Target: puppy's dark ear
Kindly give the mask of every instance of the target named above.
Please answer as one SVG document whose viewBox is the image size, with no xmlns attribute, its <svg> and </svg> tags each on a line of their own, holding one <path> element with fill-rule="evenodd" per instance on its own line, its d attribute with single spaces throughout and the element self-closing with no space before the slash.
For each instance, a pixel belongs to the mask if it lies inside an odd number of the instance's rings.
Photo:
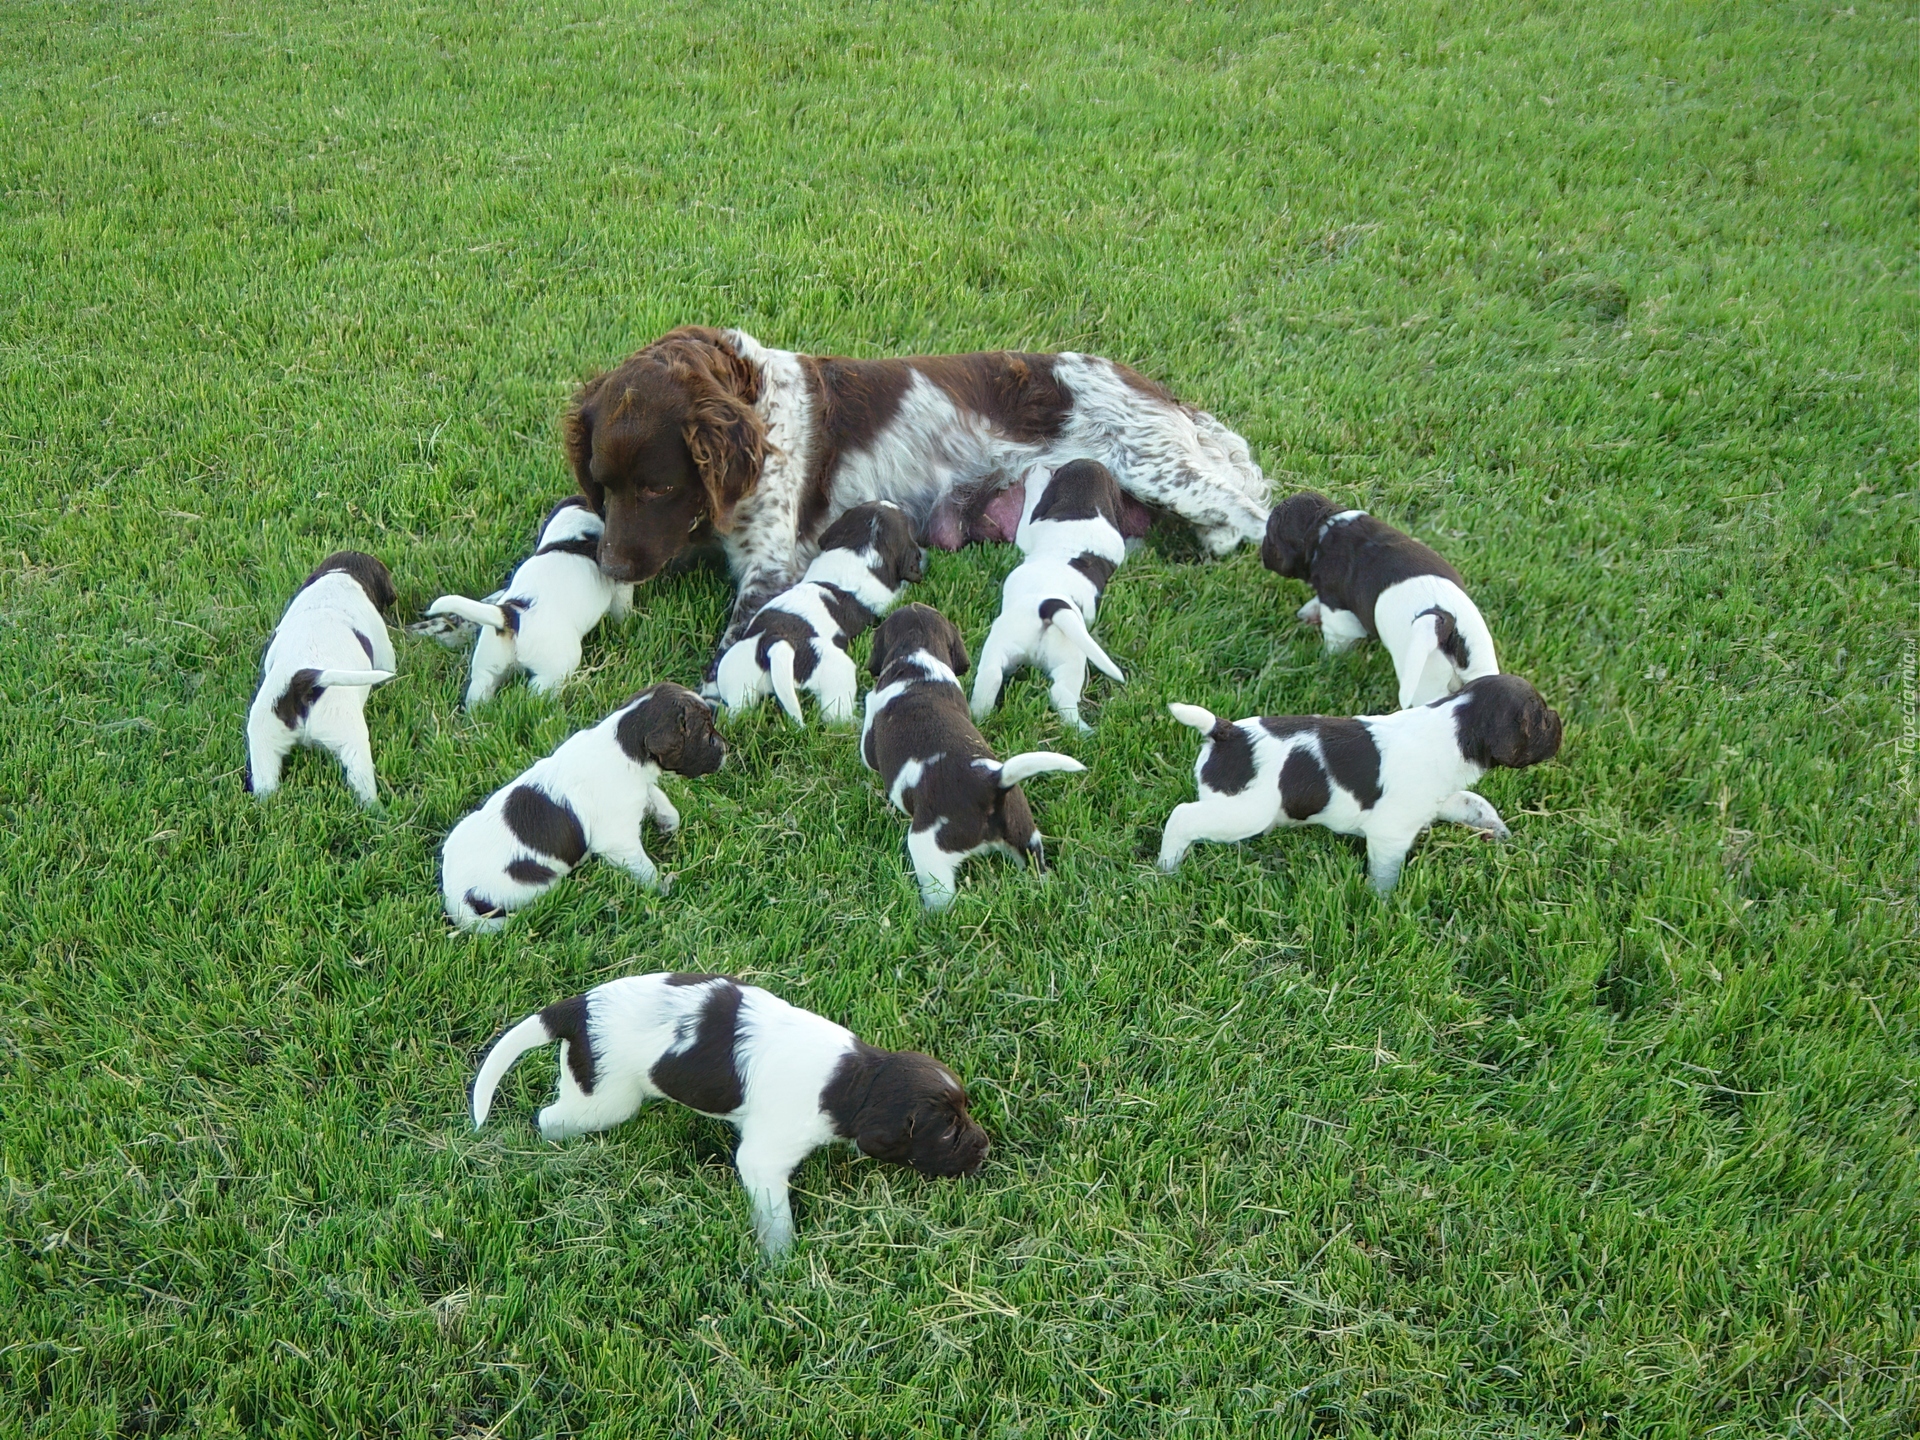
<svg viewBox="0 0 1920 1440">
<path fill-rule="evenodd" d="M 1518 676 L 1494 675 L 1470 681 L 1456 710 L 1456 733 L 1463 757 L 1485 767 L 1523 768 L 1552 758 L 1558 753 L 1564 735 L 1561 717 L 1547 705 L 1530 683 Z"/>
<path fill-rule="evenodd" d="M 562 422 L 563 443 L 581 493 L 597 514 L 604 514 L 604 489 L 593 480 L 590 472 L 594 411 L 601 391 L 608 377 L 604 373 L 590 379 L 576 394 Z"/>
<path fill-rule="evenodd" d="M 963 638 L 957 628 L 943 619 L 947 631 L 949 664 L 956 676 L 966 674 L 970 667 L 970 657 Z"/>
<path fill-rule="evenodd" d="M 637 763 L 655 763 L 666 769 L 675 768 L 686 742 L 686 716 L 683 708 L 661 693 L 664 686 L 643 693 L 630 702 L 616 729 L 616 741 L 627 755 Z"/>
<path fill-rule="evenodd" d="M 1262 563 L 1267 568 L 1287 578 L 1308 580 L 1321 526 L 1330 516 L 1337 513 L 1331 500 L 1317 492 L 1303 491 L 1282 502 L 1270 514 L 1261 552 Z"/>
<path fill-rule="evenodd" d="M 925 559 L 924 552 L 908 534 L 899 566 L 899 580 L 908 583 L 920 583 L 925 577 Z"/>
<path fill-rule="evenodd" d="M 874 633 L 867 664 L 867 668 L 871 677 L 877 680 L 886 668 L 891 644 L 890 637 L 884 626 Z"/>
</svg>

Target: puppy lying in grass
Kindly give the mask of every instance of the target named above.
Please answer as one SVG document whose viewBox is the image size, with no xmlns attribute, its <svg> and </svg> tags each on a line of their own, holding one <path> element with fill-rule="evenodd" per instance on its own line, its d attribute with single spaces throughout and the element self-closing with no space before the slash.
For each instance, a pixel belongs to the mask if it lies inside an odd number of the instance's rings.
<svg viewBox="0 0 1920 1440">
<path fill-rule="evenodd" d="M 284 758 L 299 743 L 329 750 L 341 764 L 348 786 L 364 806 L 378 805 L 376 779 L 364 708 L 370 689 L 394 677 L 395 654 L 382 614 L 396 602 L 392 576 L 378 559 L 362 552 L 342 551 L 327 557 L 304 581 L 275 630 L 263 660 L 263 680 L 250 708 L 247 724 L 248 761 L 245 788 L 263 798 L 278 789 Z"/>
<path fill-rule="evenodd" d="M 1341 654 L 1368 637 L 1378 637 L 1394 661 L 1402 710 L 1422 705 L 1500 671 L 1493 640 L 1459 573 L 1435 551 L 1361 510 L 1340 510 L 1325 496 L 1309 490 L 1290 497 L 1271 512 L 1261 553 L 1264 566 L 1278 574 L 1310 583 L 1316 594 L 1297 612 L 1301 620 L 1320 627 L 1326 652 Z"/>
<path fill-rule="evenodd" d="M 970 1116 L 964 1087 L 951 1070 L 923 1053 L 886 1051 L 864 1044 L 844 1028 L 760 989 L 722 976 L 675 973 L 619 978 L 531 1015 L 499 1036 L 482 1062 L 471 1093 L 474 1127 L 485 1125 L 498 1084 L 522 1053 L 558 1039 L 562 1044 L 557 1099 L 537 1114 L 538 1130 L 549 1141 L 612 1127 L 630 1118 L 650 1099 L 666 1098 L 733 1124 L 741 1135 L 736 1162 L 761 1246 L 768 1255 L 784 1253 L 794 1238 L 788 1178 L 811 1151 L 836 1140 L 851 1142 L 860 1153 L 936 1176 L 970 1175 L 981 1168 L 990 1145 L 985 1130 Z"/>
<path fill-rule="evenodd" d="M 595 727 L 574 734 L 552 754 L 494 793 L 481 808 L 464 818 L 445 839 L 442 858 L 443 897 L 447 915 L 460 929 L 491 932 L 504 928 L 508 914 L 535 901 L 593 852 L 625 869 L 646 888 L 664 888 L 642 842 L 641 826 L 650 816 L 665 834 L 678 829 L 679 814 L 658 783 L 663 770 L 694 778 L 718 770 L 728 749 L 714 729 L 711 709 L 692 692 L 674 684 L 662 684 L 638 694 Z"/>
<path fill-rule="evenodd" d="M 505 680 L 521 669 L 531 674 L 530 688 L 537 694 L 552 694 L 579 666 L 583 638 L 608 614 L 619 620 L 630 612 L 633 585 L 613 582 L 599 569 L 597 554 L 604 523 L 578 494 L 558 501 L 542 527 L 535 554 L 518 567 L 505 589 L 485 602 L 452 595 L 438 597 L 428 609 L 429 624 L 415 628 L 430 634 L 432 619 L 452 616 L 478 627 L 465 703 L 470 710 L 484 704 Z"/>
<path fill-rule="evenodd" d="M 1376 717 L 1279 716 L 1228 722 L 1195 705 L 1171 704 L 1173 717 L 1207 736 L 1194 769 L 1200 799 L 1174 808 L 1165 827 L 1158 867 L 1172 873 L 1195 841 L 1239 842 L 1280 825 L 1316 824 L 1367 840 L 1369 879 L 1380 896 L 1392 892 L 1417 835 L 1437 820 L 1457 822 L 1499 839 L 1510 833 L 1495 809 L 1469 788 L 1494 766 L 1522 768 L 1553 758 L 1562 743 L 1562 721 L 1527 680 L 1498 674 L 1473 680 L 1460 692 L 1418 708 Z"/>
<path fill-rule="evenodd" d="M 997 761 L 972 721 L 957 676 L 969 667 L 964 642 L 951 622 L 930 607 L 913 603 L 893 613 L 877 631 L 868 663 L 877 684 L 868 694 L 861 743 L 862 762 L 879 773 L 890 802 L 912 819 L 907 846 L 927 909 L 942 910 L 955 898 L 955 877 L 960 864 L 973 855 L 999 849 L 1024 865 L 1028 857 L 1044 873 L 1044 845 L 1019 782 L 1041 772 L 1085 770 L 1079 760 L 1040 750 Z"/>
<path fill-rule="evenodd" d="M 1079 704 L 1089 661 L 1119 683 L 1125 676 L 1088 631 L 1106 584 L 1126 555 L 1126 543 L 1120 527 L 1123 496 L 1110 470 L 1096 461 L 1082 459 L 1063 464 L 1048 477 L 1034 475 L 1026 482 L 1026 504 L 1015 541 L 1025 558 L 1004 581 L 1002 606 L 981 653 L 971 704 L 974 718 L 981 721 L 995 708 L 1006 674 L 1028 663 L 1050 672 L 1052 703 L 1067 725 L 1085 734 L 1092 730 L 1080 719 Z"/>
<path fill-rule="evenodd" d="M 771 692 L 795 724 L 805 725 L 797 690 L 813 692 L 826 724 L 850 723 L 854 717 L 859 674 L 847 651 L 851 641 L 894 604 L 905 585 L 924 578 L 924 560 L 904 510 L 888 501 L 850 508 L 821 535 L 819 552 L 800 583 L 769 600 L 749 623 L 742 638 L 722 655 L 715 676 L 716 695 L 733 712 L 759 703 Z"/>
</svg>

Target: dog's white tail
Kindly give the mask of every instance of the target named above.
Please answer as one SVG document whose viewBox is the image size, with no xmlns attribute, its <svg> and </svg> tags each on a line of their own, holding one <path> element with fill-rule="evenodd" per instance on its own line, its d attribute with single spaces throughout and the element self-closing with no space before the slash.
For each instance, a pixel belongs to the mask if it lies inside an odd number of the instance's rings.
<svg viewBox="0 0 1920 1440">
<path fill-rule="evenodd" d="M 1076 759 L 1056 752 L 1036 751 L 1013 756 L 1002 765 L 998 781 L 1000 788 L 1007 789 L 1036 774 L 1055 772 L 1082 772 L 1087 768 Z"/>
<path fill-rule="evenodd" d="M 473 1086 L 471 1101 L 474 1129 L 482 1128 L 488 1116 L 497 1086 L 521 1055 L 528 1051 L 553 1042 L 557 1037 L 550 1032 L 541 1014 L 535 1013 L 517 1024 L 500 1036 L 483 1061 Z"/>
<path fill-rule="evenodd" d="M 769 647 L 767 655 L 768 669 L 774 693 L 781 707 L 795 723 L 804 726 L 806 722 L 802 711 L 794 676 L 795 653 L 791 644 L 785 641 L 778 641 Z"/>
<path fill-rule="evenodd" d="M 376 669 L 362 670 L 340 669 L 322 669 L 315 675 L 314 688 L 324 688 L 332 686 L 349 686 L 372 687 L 394 678 L 396 672 Z"/>
<path fill-rule="evenodd" d="M 1220 720 L 1211 712 L 1198 706 L 1171 701 L 1167 707 L 1176 720 L 1199 731 L 1209 739 L 1215 739 L 1222 728 L 1228 728 L 1231 723 Z"/>
<path fill-rule="evenodd" d="M 1075 606 L 1064 602 L 1049 616 L 1045 616 L 1045 622 L 1053 625 L 1069 638 L 1097 668 L 1116 681 L 1124 683 L 1125 678 L 1122 672 L 1088 631 L 1083 617 Z"/>
<path fill-rule="evenodd" d="M 473 600 L 462 596 L 448 595 L 437 598 L 427 609 L 427 616 L 453 615 L 472 623 L 497 631 L 511 629 L 508 616 L 501 606 Z"/>
</svg>

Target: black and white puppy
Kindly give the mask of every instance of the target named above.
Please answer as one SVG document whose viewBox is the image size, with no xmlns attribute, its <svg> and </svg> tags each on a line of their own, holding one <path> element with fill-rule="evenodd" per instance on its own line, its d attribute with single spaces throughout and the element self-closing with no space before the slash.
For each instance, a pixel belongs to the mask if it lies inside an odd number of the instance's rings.
<svg viewBox="0 0 1920 1440">
<path fill-rule="evenodd" d="M 329 750 L 340 761 L 349 787 L 364 806 L 377 805 L 376 780 L 364 708 L 370 689 L 396 674 L 395 653 L 381 612 L 395 604 L 396 592 L 388 569 L 376 558 L 361 552 L 341 551 L 329 556 L 307 577 L 276 628 L 263 659 L 263 681 L 251 705 L 247 725 L 248 761 L 246 788 L 259 797 L 278 789 L 284 759 L 296 745 L 306 744 Z"/>
<path fill-rule="evenodd" d="M 472 1089 L 474 1128 L 485 1123 L 499 1082 L 522 1053 L 558 1039 L 562 1043 L 557 1099 L 537 1114 L 538 1130 L 549 1141 L 613 1127 L 633 1116 L 649 1099 L 666 1098 L 733 1124 L 741 1135 L 736 1161 L 761 1246 L 771 1256 L 787 1250 L 794 1236 L 788 1188 L 791 1173 L 813 1150 L 837 1140 L 851 1142 L 860 1153 L 936 1176 L 970 1175 L 982 1167 L 990 1145 L 985 1130 L 970 1116 L 964 1087 L 948 1068 L 925 1054 L 867 1046 L 844 1028 L 760 989 L 719 975 L 672 973 L 620 978 L 548 1007 L 507 1030 L 486 1054 Z"/>
<path fill-rule="evenodd" d="M 503 928 L 508 913 L 534 902 L 592 852 L 622 867 L 647 888 L 664 888 L 642 842 L 641 825 L 649 816 L 665 834 L 677 830 L 680 816 L 659 784 L 663 770 L 694 778 L 717 771 L 728 749 L 714 729 L 712 711 L 696 694 L 666 682 L 636 695 L 595 727 L 575 733 L 552 754 L 503 787 L 453 829 L 442 847 L 443 896 L 447 915 L 459 928 L 491 932 Z"/>
<path fill-rule="evenodd" d="M 486 702 L 517 669 L 531 674 L 530 688 L 540 695 L 555 692 L 580 664 L 583 637 L 609 614 L 620 620 L 630 612 L 633 585 L 609 579 L 598 567 L 597 552 L 605 522 L 577 494 L 558 501 L 542 526 L 535 553 L 516 569 L 505 590 L 483 602 L 456 595 L 441 596 L 427 609 L 428 618 L 453 616 L 478 627 L 465 703 L 470 710 Z"/>
<path fill-rule="evenodd" d="M 1298 612 L 1300 620 L 1320 626 L 1326 651 L 1338 655 L 1368 637 L 1379 638 L 1394 661 L 1402 709 L 1422 705 L 1459 689 L 1472 680 L 1500 672 L 1494 642 L 1459 573 L 1434 550 L 1360 510 L 1341 510 L 1325 496 L 1308 490 L 1287 498 L 1270 513 L 1261 553 L 1264 566 L 1282 576 L 1307 581 L 1316 593 Z"/>
<path fill-rule="evenodd" d="M 954 899 L 956 870 L 969 857 L 990 850 L 1004 851 L 1024 866 L 1029 855 L 1044 873 L 1044 844 L 1019 783 L 1038 773 L 1085 770 L 1081 762 L 1055 752 L 1026 752 L 1003 763 L 996 759 L 972 721 L 957 677 L 969 668 L 967 652 L 958 630 L 940 613 L 917 602 L 897 610 L 877 630 L 868 664 L 877 684 L 867 695 L 860 754 L 867 767 L 878 772 L 891 803 L 909 816 L 912 822 L 907 846 L 927 909 L 942 910 Z"/>
<path fill-rule="evenodd" d="M 854 717 L 859 673 L 847 650 L 850 642 L 896 602 L 904 585 L 924 578 L 924 558 L 905 511 L 891 502 L 875 502 L 849 509 L 820 536 L 821 553 L 812 560 L 801 582 L 771 599 L 750 622 L 741 640 L 724 652 L 714 677 L 718 697 L 732 712 L 761 702 L 771 692 L 795 724 L 805 724 L 797 689 L 814 693 L 826 724 L 851 723 Z"/>
<path fill-rule="evenodd" d="M 1088 632 L 1104 588 L 1127 552 L 1120 524 L 1122 493 L 1111 471 L 1098 461 L 1082 459 L 1027 477 L 1025 506 L 1015 540 L 1026 559 L 1004 581 L 1002 607 L 982 650 L 972 698 L 972 716 L 981 720 L 995 708 L 1005 675 L 1029 663 L 1050 672 L 1052 703 L 1067 725 L 1085 734 L 1091 731 L 1080 719 L 1079 704 L 1089 661 L 1117 682 L 1125 676 Z"/>
<path fill-rule="evenodd" d="M 1207 736 L 1194 769 L 1200 799 L 1174 808 L 1165 827 L 1159 862 L 1162 871 L 1174 871 L 1194 841 L 1238 842 L 1279 826 L 1313 824 L 1366 839 L 1370 882 L 1382 897 L 1392 891 L 1417 836 L 1437 819 L 1461 823 L 1500 839 L 1510 833 L 1495 809 L 1470 789 L 1492 766 L 1523 768 L 1553 758 L 1562 743 L 1562 721 L 1527 680 L 1498 674 L 1470 681 L 1461 691 L 1421 707 L 1375 717 L 1279 716 L 1228 722 L 1195 705 L 1171 704 L 1173 716 Z"/>
</svg>

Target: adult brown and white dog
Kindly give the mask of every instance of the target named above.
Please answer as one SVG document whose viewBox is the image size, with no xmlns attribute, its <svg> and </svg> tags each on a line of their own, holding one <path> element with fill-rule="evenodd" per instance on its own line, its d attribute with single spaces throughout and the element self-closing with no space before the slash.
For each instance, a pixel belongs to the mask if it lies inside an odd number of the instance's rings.
<svg viewBox="0 0 1920 1440">
<path fill-rule="evenodd" d="M 790 1005 L 765 990 L 718 975 L 674 973 L 624 977 L 545 1008 L 504 1032 L 488 1051 L 474 1083 L 471 1100 L 474 1127 L 485 1124 L 498 1084 L 521 1054 L 559 1039 L 562 1046 L 557 1098 L 538 1113 L 538 1130 L 549 1141 L 613 1127 L 631 1117 L 650 1099 L 667 1098 L 735 1125 L 741 1137 L 735 1160 L 763 1249 L 774 1256 L 789 1248 L 794 1232 L 788 1189 L 790 1174 L 810 1152 L 839 1138 L 862 1154 L 934 1176 L 968 1176 L 980 1168 L 990 1147 L 987 1133 L 969 1113 L 965 1089 L 950 1069 L 923 1053 L 877 1049 L 825 1018 Z"/>
<path fill-rule="evenodd" d="M 1270 488 L 1243 438 L 1124 365 L 1085 354 L 1001 352 L 863 360 L 770 349 L 745 331 L 688 326 L 670 332 L 581 388 L 564 422 L 565 445 L 581 490 L 607 521 L 599 551 L 600 567 L 616 582 L 647 580 L 691 547 L 714 538 L 724 545 L 739 591 L 714 660 L 733 644 L 764 603 L 800 579 L 826 526 L 852 505 L 889 499 L 907 511 L 927 544 L 955 550 L 970 539 L 1011 540 L 1024 504 L 1018 480 L 1037 464 L 1056 466 L 1084 456 L 1107 464 L 1132 502 L 1125 517 L 1129 533 L 1144 534 L 1151 504 L 1189 521 L 1210 553 L 1222 554 L 1265 533 Z"/>
</svg>

